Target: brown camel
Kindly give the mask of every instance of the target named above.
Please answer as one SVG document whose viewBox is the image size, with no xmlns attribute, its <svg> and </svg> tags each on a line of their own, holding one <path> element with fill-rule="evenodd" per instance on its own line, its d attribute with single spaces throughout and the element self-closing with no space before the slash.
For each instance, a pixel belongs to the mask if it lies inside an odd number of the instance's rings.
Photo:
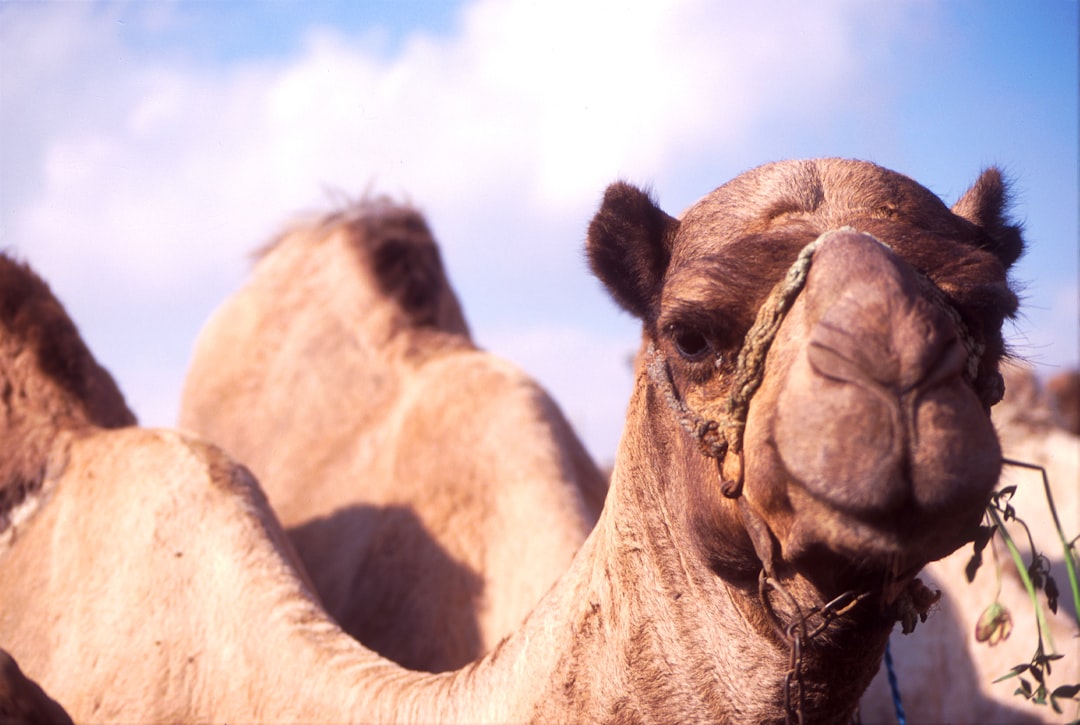
<svg viewBox="0 0 1080 725">
<path fill-rule="evenodd" d="M 216 311 L 199 338 L 184 389 L 180 424 L 226 449 L 255 473 L 311 577 L 326 608 L 350 634 L 379 653 L 413 669 L 440 671 L 465 666 L 515 629 L 567 566 L 595 523 L 607 489 L 604 480 L 549 395 L 517 368 L 475 347 L 425 221 L 417 211 L 382 199 L 365 201 L 312 223 L 298 225 L 264 250 L 247 284 Z"/>
<path fill-rule="evenodd" d="M 0 641 L 77 719 L 265 720 L 460 721 L 847 721 L 877 665 L 894 620 L 916 618 L 929 602 L 913 577 L 926 562 L 947 554 L 971 536 L 1000 468 L 1000 452 L 987 410 L 1000 396 L 1001 321 L 1016 309 L 1005 271 L 1022 250 L 1020 235 L 1005 219 L 1004 188 L 996 171 L 988 170 L 951 211 L 915 182 L 867 163 L 827 160 L 774 164 L 739 176 L 674 220 L 637 189 L 621 183 L 610 188 L 590 230 L 588 246 L 594 268 L 623 305 L 643 319 L 644 341 L 625 431 L 600 520 L 568 568 L 517 630 L 482 659 L 454 673 L 409 673 L 348 639 L 319 609 L 288 558 L 288 544 L 250 478 L 211 448 L 174 434 L 134 430 L 57 432 L 42 489 L 51 499 L 22 527 L 0 565 Z M 41 410 L 36 425 L 56 425 Z"/>
</svg>

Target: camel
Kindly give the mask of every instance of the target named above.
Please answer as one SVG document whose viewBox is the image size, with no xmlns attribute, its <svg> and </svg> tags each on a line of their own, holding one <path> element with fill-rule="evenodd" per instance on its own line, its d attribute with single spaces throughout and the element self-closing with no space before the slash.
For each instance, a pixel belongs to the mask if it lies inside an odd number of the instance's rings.
<svg viewBox="0 0 1080 725">
<path fill-rule="evenodd" d="M 475 346 L 426 221 L 418 211 L 383 197 L 353 203 L 343 210 L 296 224 L 261 251 L 248 283 L 216 311 L 198 338 L 183 392 L 179 426 L 220 445 L 255 474 L 289 535 L 328 612 L 366 646 L 411 669 L 442 672 L 469 664 L 514 630 L 566 568 L 596 521 L 608 485 L 550 396 L 520 369 Z"/>
<path fill-rule="evenodd" d="M 373 721 L 408 712 L 408 698 L 379 703 L 382 683 L 405 684 L 411 676 L 352 640 L 324 611 L 260 488 L 247 470 L 207 443 L 172 431 L 139 429 L 114 380 L 94 359 L 49 287 L 26 265 L 0 253 L 0 437 L 3 447 L 0 472 L 0 643 L 8 654 L 0 663 L 0 713 L 23 716 L 31 677 L 78 722 Z M 30 710 L 31 721 L 53 720 L 54 713 Z"/>
<path fill-rule="evenodd" d="M 298 356 L 286 349 L 289 345 L 304 346 L 292 341 L 299 335 L 295 330 L 302 330 L 301 339 L 310 340 L 304 344 L 313 348 L 322 339 L 321 349 L 331 345 L 331 341 L 339 339 L 353 340 L 361 335 L 357 332 L 329 334 L 308 321 L 303 310 L 299 311 L 290 306 L 295 298 L 312 299 L 312 292 L 287 294 L 282 291 L 288 285 L 310 289 L 302 280 L 303 275 L 288 277 L 279 272 L 261 274 L 257 268 L 252 283 L 217 313 L 200 340 L 185 392 L 184 412 L 181 418 L 182 425 L 197 431 L 223 445 L 251 466 L 265 483 L 269 477 L 292 477 L 284 484 L 268 484 L 271 500 L 280 514 L 284 506 L 277 501 L 285 501 L 283 518 L 287 523 L 301 521 L 287 512 L 298 505 L 295 498 L 302 490 L 309 498 L 300 504 L 311 507 L 310 498 L 318 499 L 322 491 L 312 491 L 307 482 L 311 477 L 302 460 L 285 464 L 280 459 L 291 454 L 275 452 L 276 441 L 288 439 L 281 431 L 279 421 L 286 409 L 274 406 L 300 407 L 293 415 L 300 425 L 311 425 L 311 421 L 325 415 L 326 400 L 334 396 L 325 392 L 312 395 L 319 405 L 310 406 L 302 399 L 283 397 L 279 391 L 287 387 L 275 378 L 273 371 Z M 999 216 L 987 215 L 987 223 L 998 224 L 989 233 L 1004 238 L 1005 260 L 1000 262 L 1006 265 L 1012 261 L 1007 255 L 1019 251 L 1019 237 L 1004 222 Z M 965 204 L 988 203 L 979 194 L 990 196 L 1003 192 L 992 173 L 984 183 L 985 188 L 977 190 Z M 247 411 L 263 408 L 259 403 L 252 403 L 253 389 L 277 400 L 271 402 L 273 413 L 269 415 L 249 416 Z M 301 444 L 287 443 L 286 449 L 293 451 L 325 450 L 328 446 L 319 446 L 312 436 L 301 434 Z M 300 266 L 307 255 L 291 250 L 279 264 L 281 269 L 312 269 Z M 427 274 L 440 280 L 432 297 L 448 299 L 453 295 L 444 284 L 442 274 Z M 428 636 L 393 633 L 393 637 L 405 637 L 400 642 L 403 647 L 414 647 L 417 640 L 425 640 Z M 312 382 L 301 383 L 309 388 L 324 379 L 336 380 L 333 374 L 311 372 L 309 376 Z M 351 545 L 348 539 L 327 539 L 318 543 L 323 551 L 334 546 Z M 459 309 L 456 304 L 447 303 L 442 306 L 454 314 L 443 314 L 444 318 L 457 322 Z M 358 388 L 367 392 L 372 375 L 357 375 Z M 418 491 L 411 505 L 422 510 L 424 504 L 422 491 Z M 352 283 L 362 288 L 379 290 L 377 274 L 375 281 L 368 280 L 366 285 Z M 295 243 L 311 245 L 311 233 L 306 231 Z M 312 563 L 312 556 L 306 556 L 309 568 L 330 567 L 328 563 Z M 1009 314 L 1011 303 L 1006 289 L 1002 314 Z M 977 219 L 986 210 L 972 207 L 967 213 Z M 357 275 L 355 266 L 337 264 L 323 266 L 344 267 L 350 274 Z M 991 346 L 996 345 L 996 354 L 1000 355 L 1000 339 L 991 334 Z M 993 372 L 982 373 L 990 387 L 995 380 Z M 506 577 L 492 574 L 487 581 L 502 583 Z M 359 405 L 347 406 L 351 416 L 358 416 Z M 356 243 L 361 248 L 378 244 L 378 240 Z M 343 366 L 335 360 L 328 368 L 335 371 Z M 373 224 L 369 223 L 363 231 L 371 237 Z M 325 232 L 317 238 L 333 238 L 333 232 Z M 322 288 L 331 287 L 321 277 L 317 277 Z M 328 456 L 321 453 L 312 457 L 321 462 Z M 373 270 L 378 264 L 370 260 L 366 267 Z M 374 326 L 355 324 L 349 330 Z M 294 535 L 294 539 L 303 554 L 302 542 Z M 337 255 L 346 239 L 334 242 L 338 245 Z M 418 220 L 417 225 L 426 237 L 426 229 Z M 412 333 L 406 324 L 396 329 Z M 350 312 L 349 319 L 359 318 L 358 312 Z M 370 591 L 371 584 L 358 588 L 365 592 Z M 435 539 L 446 538 L 446 534 L 435 533 Z M 428 312 L 425 319 L 434 319 L 437 315 Z M 339 556 L 335 559 L 349 561 L 350 556 Z M 287 345 L 276 342 L 281 339 L 291 340 Z M 277 354 L 263 352 L 269 350 L 282 350 Z M 485 542 L 480 548 L 487 550 L 491 546 Z M 362 305 L 352 304 L 351 309 L 360 309 Z M 437 610 L 439 603 L 432 601 L 431 606 Z M 309 407 L 317 407 L 314 413 L 307 412 Z M 440 309 L 439 304 L 431 304 L 432 309 Z M 267 359 L 275 361 L 270 365 L 264 365 Z M 364 487 L 374 485 L 365 479 Z M 292 375 L 296 365 L 288 366 Z M 351 563 L 349 570 L 342 567 L 337 570 L 352 571 Z M 275 421 L 261 425 L 259 421 Z M 375 482 L 376 491 L 382 485 Z M 365 311 L 376 309 L 370 305 Z M 291 321 L 295 315 L 300 321 Z M 391 650 L 383 648 L 384 655 Z M 1014 248 L 1006 249 L 1009 243 Z M 269 371 L 260 374 L 260 369 Z M 322 228 L 330 225 L 324 222 Z M 373 468 L 369 465 L 360 468 Z M 293 389 L 301 386 L 294 384 Z"/>
<path fill-rule="evenodd" d="M 624 433 L 599 521 L 564 572 L 515 631 L 482 658 L 454 672 L 423 674 L 394 665 L 349 637 L 327 616 L 290 555 L 291 547 L 253 477 L 211 444 L 172 432 L 62 425 L 47 409 L 26 413 L 53 441 L 33 470 L 44 471 L 37 512 L 23 522 L 0 563 L 0 643 L 77 719 L 529 722 L 533 721 L 847 722 L 880 659 L 895 620 L 916 621 L 933 599 L 914 577 L 923 566 L 971 540 L 1001 467 L 1000 450 L 988 410 L 1001 396 L 1002 321 L 1017 307 L 1005 273 L 1023 249 L 1020 233 L 1007 219 L 1005 187 L 997 171 L 988 169 L 952 209 L 909 178 L 861 161 L 820 160 L 769 164 L 727 182 L 675 220 L 641 190 L 621 182 L 609 188 L 588 232 L 590 265 L 620 304 L 642 319 L 643 340 Z M 36 406 L 37 400 L 8 395 L 4 406 Z M 25 374 L 44 375 L 39 359 Z"/>
<path fill-rule="evenodd" d="M 972 547 L 963 547 L 949 556 L 926 567 L 923 575 L 944 594 L 925 624 L 912 637 L 892 636 L 894 668 L 905 711 L 911 722 L 1048 722 L 1061 722 L 1077 717 L 1077 703 L 1061 700 L 1062 714 L 1045 705 L 1037 705 L 1015 694 L 1017 678 L 994 683 L 1016 665 L 1031 660 L 1039 637 L 1031 602 L 1004 547 L 998 544 L 994 553 L 987 552 L 973 582 L 968 582 L 964 571 L 972 555 Z M 1045 466 L 1060 520 L 1069 538 L 1080 533 L 1080 501 L 1075 481 L 1080 480 L 1080 437 L 1069 431 L 1051 386 L 1044 392 L 1030 368 L 1011 366 L 1006 368 L 1006 398 L 993 412 L 1006 458 Z M 1041 475 L 1033 470 L 1006 465 L 1000 486 L 1015 485 L 1017 490 L 1011 501 L 1019 517 L 1029 524 L 1037 550 L 1047 555 L 1061 592 L 1057 614 L 1045 609 L 1048 627 L 1047 640 L 1064 658 L 1054 663 L 1048 682 L 1050 691 L 1061 685 L 1080 683 L 1080 637 L 1060 543 L 1046 502 Z M 864 722 L 892 722 L 894 709 L 886 672 L 880 671 L 871 684 L 859 709 Z M 976 622 L 995 598 L 1011 612 L 1012 632 L 1007 638 L 994 644 L 975 641 Z M 1019 526 L 1009 526 L 1029 561 L 1026 539 Z M 999 562 L 1002 570 L 999 578 L 994 562 Z"/>
</svg>

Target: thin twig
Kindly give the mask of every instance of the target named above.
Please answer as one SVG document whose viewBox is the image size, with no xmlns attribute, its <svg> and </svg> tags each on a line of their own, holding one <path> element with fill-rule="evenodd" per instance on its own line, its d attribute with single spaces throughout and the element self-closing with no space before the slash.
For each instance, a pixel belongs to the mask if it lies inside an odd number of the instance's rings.
<svg viewBox="0 0 1080 725">
<path fill-rule="evenodd" d="M 1007 530 L 996 508 L 990 506 L 986 509 L 996 525 L 1009 552 L 1013 559 L 1023 584 L 1028 593 L 1033 605 L 1036 615 L 1039 639 L 1041 648 L 1044 633 L 1049 639 L 1050 631 L 1041 606 L 1038 601 L 1037 592 L 1029 576 L 1021 554 L 1012 537 Z M 1051 637 L 1049 644 L 1051 653 L 1056 654 Z"/>
<path fill-rule="evenodd" d="M 1051 492 L 1045 467 L 1038 465 L 1010 459 L 1003 459 L 1003 463 L 1015 466 L 1040 471 L 1046 498 L 1058 536 L 1064 550 L 1065 564 L 1069 579 L 1073 602 L 1078 621 L 1080 621 L 1080 585 L 1078 581 L 1076 553 L 1073 547 L 1077 539 L 1071 542 L 1066 539 Z"/>
</svg>

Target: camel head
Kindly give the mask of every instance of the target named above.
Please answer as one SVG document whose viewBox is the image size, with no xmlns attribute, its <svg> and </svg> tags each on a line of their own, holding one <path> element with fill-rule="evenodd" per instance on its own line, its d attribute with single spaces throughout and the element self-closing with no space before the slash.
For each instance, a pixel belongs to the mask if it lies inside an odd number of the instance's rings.
<svg viewBox="0 0 1080 725">
<path fill-rule="evenodd" d="M 645 192 L 622 182 L 610 186 L 588 232 L 588 252 L 592 268 L 618 302 L 644 323 L 637 391 L 626 429 L 633 445 L 649 451 L 682 501 L 688 529 L 713 568 L 748 574 L 761 569 L 800 574 L 825 595 L 877 582 L 899 592 L 922 566 L 953 551 L 973 536 L 1000 468 L 1001 453 L 988 413 L 1004 392 L 997 366 L 1005 352 L 1000 326 L 1018 307 L 1005 276 L 1023 249 L 1019 230 L 1006 219 L 1006 188 L 997 170 L 987 170 L 951 210 L 929 191 L 904 176 L 862 161 L 827 160 L 772 163 L 747 173 L 713 191 L 676 219 L 663 212 Z"/>
</svg>

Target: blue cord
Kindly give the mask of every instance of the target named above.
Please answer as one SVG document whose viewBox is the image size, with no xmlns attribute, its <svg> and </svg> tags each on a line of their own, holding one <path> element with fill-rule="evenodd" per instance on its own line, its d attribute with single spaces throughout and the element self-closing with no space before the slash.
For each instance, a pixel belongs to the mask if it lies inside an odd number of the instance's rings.
<svg viewBox="0 0 1080 725">
<path fill-rule="evenodd" d="M 891 643 L 887 642 L 885 653 L 885 662 L 887 670 L 887 676 L 890 687 L 898 725 L 907 725 L 906 717 L 902 703 L 900 691 L 891 653 Z"/>
</svg>

